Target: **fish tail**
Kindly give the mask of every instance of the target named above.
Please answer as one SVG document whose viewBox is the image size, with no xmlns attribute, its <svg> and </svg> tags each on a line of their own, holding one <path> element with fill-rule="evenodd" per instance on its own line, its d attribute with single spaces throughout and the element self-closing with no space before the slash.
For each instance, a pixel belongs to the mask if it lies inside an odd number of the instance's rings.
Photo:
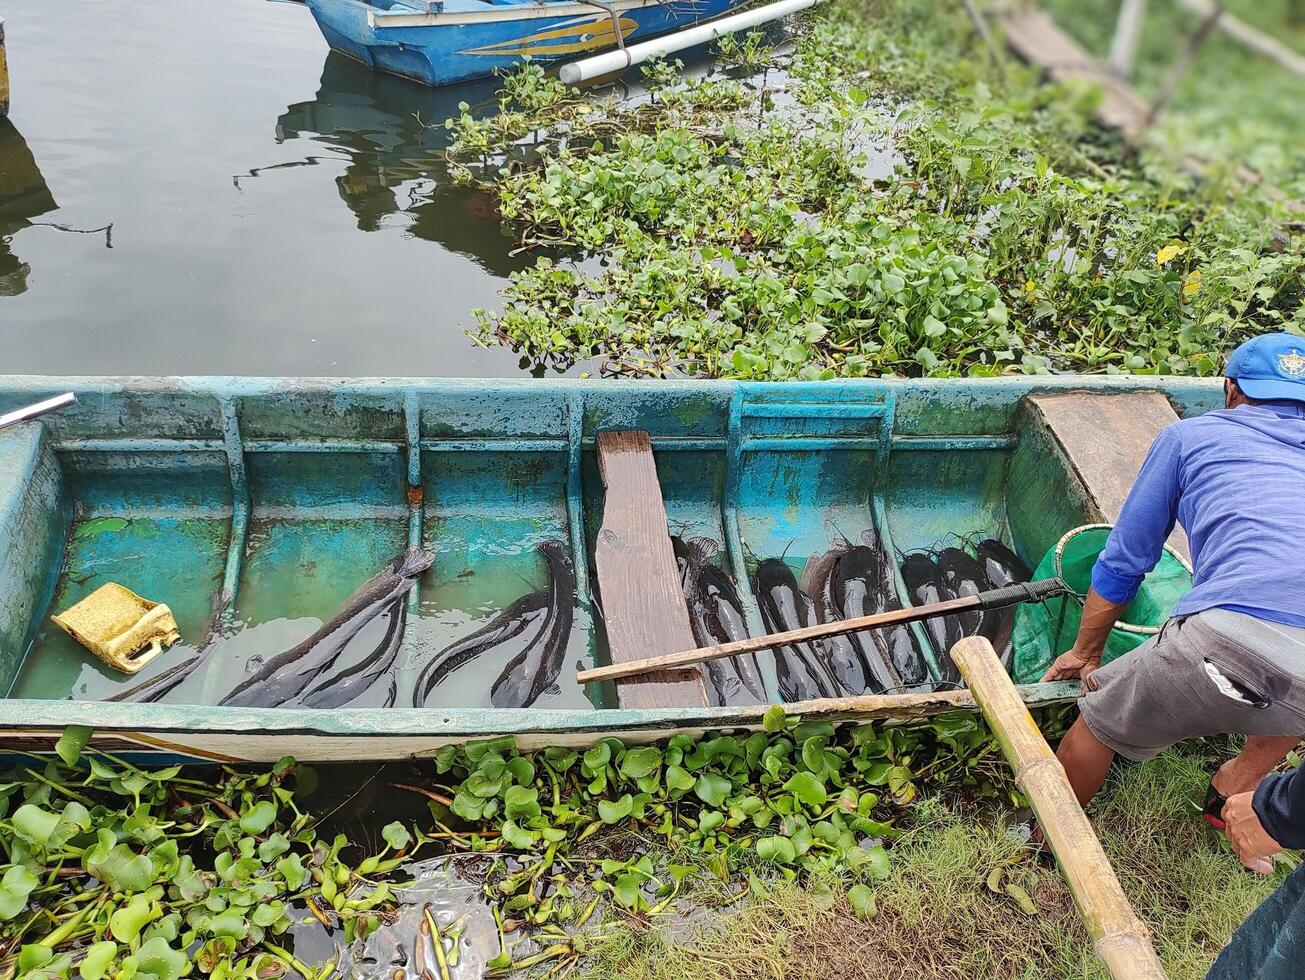
<svg viewBox="0 0 1305 980">
<path fill-rule="evenodd" d="M 434 552 L 426 549 L 411 549 L 404 554 L 394 573 L 403 578 L 416 577 L 431 567 L 436 559 Z"/>
</svg>

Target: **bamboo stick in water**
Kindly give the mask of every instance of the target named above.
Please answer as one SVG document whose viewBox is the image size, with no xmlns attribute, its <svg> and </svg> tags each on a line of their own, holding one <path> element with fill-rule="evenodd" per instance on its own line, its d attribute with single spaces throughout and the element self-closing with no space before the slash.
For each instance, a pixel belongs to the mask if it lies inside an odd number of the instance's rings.
<svg viewBox="0 0 1305 980">
<path fill-rule="evenodd" d="M 961 640 L 950 653 L 1015 773 L 1017 787 L 1027 796 L 1093 942 L 1095 950 L 1114 980 L 1164 980 L 1165 974 L 1152 945 L 1148 931 L 1131 906 L 1057 758 L 1045 741 L 989 642 L 978 636 Z"/>
</svg>

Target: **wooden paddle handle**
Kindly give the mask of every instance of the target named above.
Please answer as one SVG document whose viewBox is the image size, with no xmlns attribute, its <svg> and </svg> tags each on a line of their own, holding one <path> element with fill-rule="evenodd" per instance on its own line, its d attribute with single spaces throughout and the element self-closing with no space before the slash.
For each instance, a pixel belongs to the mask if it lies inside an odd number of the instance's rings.
<svg viewBox="0 0 1305 980">
<path fill-rule="evenodd" d="M 1164 980 L 1165 974 L 1154 950 L 1147 929 L 1135 913 L 1069 783 L 1064 770 L 1037 727 L 1023 701 L 987 639 L 975 636 L 960 640 L 950 654 L 1015 773 L 1016 785 L 1028 798 L 1048 845 L 1054 854 L 1098 954 L 1114 980 Z"/>
<path fill-rule="evenodd" d="M 577 671 L 576 677 L 579 684 L 621 678 L 661 670 L 679 668 L 745 653 L 869 629 L 911 622 L 974 609 L 991 609 L 1032 601 L 1041 601 L 1070 591 L 1062 579 L 1056 578 L 1034 582 L 1021 583 L 924 606 L 912 607 L 807 627 L 706 647 Z"/>
</svg>

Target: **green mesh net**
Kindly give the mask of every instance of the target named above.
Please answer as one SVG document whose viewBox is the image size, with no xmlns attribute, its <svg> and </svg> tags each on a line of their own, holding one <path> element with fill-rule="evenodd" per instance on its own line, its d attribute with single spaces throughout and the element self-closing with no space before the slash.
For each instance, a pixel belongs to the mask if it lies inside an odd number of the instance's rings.
<svg viewBox="0 0 1305 980">
<path fill-rule="evenodd" d="M 1038 682 L 1056 656 L 1071 648 L 1078 630 L 1083 600 L 1091 584 L 1091 571 L 1112 529 L 1107 523 L 1082 526 L 1067 533 L 1043 558 L 1033 575 L 1033 581 L 1060 576 L 1077 595 L 1061 596 L 1041 603 L 1018 606 L 1013 633 L 1014 656 L 1011 674 L 1017 683 Z M 1155 569 L 1147 576 L 1133 601 L 1127 606 L 1108 639 L 1102 660 L 1105 664 L 1140 645 L 1157 632 L 1178 599 L 1192 586 L 1192 572 L 1184 558 L 1166 546 Z"/>
</svg>

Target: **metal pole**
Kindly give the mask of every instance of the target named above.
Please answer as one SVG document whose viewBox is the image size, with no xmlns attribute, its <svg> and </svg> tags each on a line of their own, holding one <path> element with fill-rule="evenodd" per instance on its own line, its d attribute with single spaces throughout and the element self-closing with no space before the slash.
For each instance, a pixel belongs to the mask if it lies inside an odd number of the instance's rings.
<svg viewBox="0 0 1305 980">
<path fill-rule="evenodd" d="M 1108 66 L 1118 78 L 1127 79 L 1131 76 L 1138 41 L 1146 8 L 1146 0 L 1124 0 L 1118 18 L 1108 57 Z"/>
<path fill-rule="evenodd" d="M 68 392 L 18 409 L 0 416 L 0 429 L 22 422 L 30 420 L 75 403 L 76 398 L 74 393 Z"/>
</svg>

